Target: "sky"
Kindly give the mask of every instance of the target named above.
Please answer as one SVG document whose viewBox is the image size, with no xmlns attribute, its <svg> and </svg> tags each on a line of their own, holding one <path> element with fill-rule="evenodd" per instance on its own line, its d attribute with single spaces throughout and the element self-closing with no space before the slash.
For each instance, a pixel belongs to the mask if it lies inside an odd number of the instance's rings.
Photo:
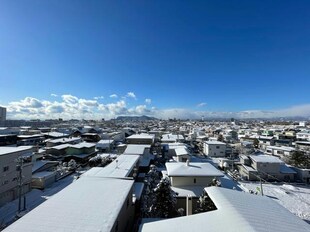
<svg viewBox="0 0 310 232">
<path fill-rule="evenodd" d="M 56 0 L 0 0 L 0 105 L 6 107 L 9 119 L 82 118 L 91 119 L 112 118 L 122 115 L 147 115 L 164 118 L 237 117 L 243 118 L 254 117 L 310 116 L 310 26 L 309 1 L 278 0 L 192 1 L 159 1 Z"/>
</svg>

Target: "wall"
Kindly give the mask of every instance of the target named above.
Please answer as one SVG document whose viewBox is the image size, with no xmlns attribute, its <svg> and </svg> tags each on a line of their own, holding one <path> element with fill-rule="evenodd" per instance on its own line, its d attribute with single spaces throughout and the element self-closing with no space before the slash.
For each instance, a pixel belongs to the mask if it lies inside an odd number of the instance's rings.
<svg viewBox="0 0 310 232">
<path fill-rule="evenodd" d="M 19 173 L 16 169 L 16 165 L 17 165 L 16 159 L 21 155 L 33 154 L 31 149 L 25 151 L 12 153 L 0 156 L 0 206 L 16 198 L 17 197 L 16 193 L 16 189 L 18 184 L 18 179 Z M 32 170 L 32 164 L 30 161 L 29 163 L 25 163 L 23 166 L 23 173 L 22 171 L 23 178 L 23 182 L 25 186 L 25 191 L 29 191 L 29 187 L 31 182 Z M 4 171 L 4 167 L 8 167 L 8 171 Z"/>
<path fill-rule="evenodd" d="M 124 203 L 123 204 L 116 221 L 115 222 L 113 227 L 111 230 L 111 232 L 125 232 L 132 231 L 133 224 L 134 220 L 134 216 L 135 212 L 134 213 L 135 208 L 133 202 L 132 203 L 133 186 L 131 190 L 130 190 L 128 195 Z"/>
<path fill-rule="evenodd" d="M 187 186 L 187 185 L 207 187 L 211 182 L 214 178 L 215 177 L 170 177 L 171 181 L 171 185 L 176 187 L 179 186 Z M 196 183 L 195 183 L 194 179 L 195 180 L 196 178 Z"/>
</svg>

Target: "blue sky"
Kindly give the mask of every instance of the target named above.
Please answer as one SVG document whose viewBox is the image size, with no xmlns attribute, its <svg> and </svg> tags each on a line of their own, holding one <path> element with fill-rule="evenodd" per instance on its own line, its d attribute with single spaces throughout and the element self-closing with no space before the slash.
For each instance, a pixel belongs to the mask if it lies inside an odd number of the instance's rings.
<svg viewBox="0 0 310 232">
<path fill-rule="evenodd" d="M 11 118 L 36 117 L 46 117 L 52 114 L 47 108 L 52 106 L 58 109 L 56 117 L 69 117 L 73 110 L 67 110 L 66 96 L 76 97 L 75 106 L 88 112 L 87 117 L 103 116 L 113 117 L 119 114 L 152 114 L 163 117 L 178 116 L 189 117 L 214 113 L 218 115 L 237 115 L 243 111 L 259 112 L 258 116 L 268 111 L 264 116 L 274 116 L 284 112 L 288 115 L 310 116 L 310 75 L 310 26 L 309 1 L 159 1 L 80 1 L 58 0 L 50 1 L 38 0 L 20 1 L 2 0 L 0 4 L 0 104 L 7 107 Z M 112 104 L 121 106 L 122 110 L 115 112 L 107 106 Z M 85 108 L 80 99 L 90 101 L 93 108 Z M 32 98 L 41 103 L 34 108 Z M 86 117 L 81 111 L 76 117 Z M 138 106 L 146 111 L 136 111 Z M 113 93 L 119 97 L 110 98 Z M 134 93 L 134 97 L 127 94 Z"/>
</svg>

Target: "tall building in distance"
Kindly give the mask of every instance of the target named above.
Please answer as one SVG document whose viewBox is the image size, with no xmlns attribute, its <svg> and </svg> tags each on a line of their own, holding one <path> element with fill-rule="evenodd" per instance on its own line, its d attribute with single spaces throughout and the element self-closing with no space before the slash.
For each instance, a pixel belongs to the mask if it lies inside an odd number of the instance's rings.
<svg viewBox="0 0 310 232">
<path fill-rule="evenodd" d="M 6 108 L 0 106 L 0 122 L 7 120 L 6 119 Z"/>
</svg>

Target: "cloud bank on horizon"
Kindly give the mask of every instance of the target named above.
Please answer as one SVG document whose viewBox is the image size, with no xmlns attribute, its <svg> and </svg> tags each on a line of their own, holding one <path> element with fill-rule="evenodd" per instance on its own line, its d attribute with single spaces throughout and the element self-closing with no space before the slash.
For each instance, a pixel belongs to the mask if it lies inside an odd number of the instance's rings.
<svg viewBox="0 0 310 232">
<path fill-rule="evenodd" d="M 242 119 L 251 118 L 263 118 L 286 117 L 295 117 L 299 116 L 304 117 L 310 117 L 310 104 L 299 105 L 284 109 L 279 109 L 270 111 L 262 110 L 248 110 L 236 112 L 215 112 L 203 110 L 198 110 L 179 108 L 159 109 L 151 105 L 151 99 L 145 99 L 145 104 L 132 106 L 127 102 L 131 99 L 137 99 L 135 94 L 132 92 L 128 92 L 126 96 L 121 99 L 116 99 L 115 94 L 109 96 L 111 102 L 105 103 L 98 101 L 105 98 L 103 96 L 86 99 L 81 98 L 68 94 L 60 95 L 56 101 L 42 100 L 32 97 L 27 97 L 21 100 L 11 102 L 3 106 L 7 108 L 7 119 L 55 119 L 59 118 L 68 119 L 93 119 L 98 120 L 103 118 L 110 119 L 120 116 L 140 116 L 145 115 L 155 117 L 161 119 L 167 119 L 171 118 L 186 119 L 215 118 L 238 118 Z M 207 103 L 201 103 L 197 106 L 205 106 Z M 54 94 L 50 94 L 55 98 L 59 95 Z"/>
</svg>

